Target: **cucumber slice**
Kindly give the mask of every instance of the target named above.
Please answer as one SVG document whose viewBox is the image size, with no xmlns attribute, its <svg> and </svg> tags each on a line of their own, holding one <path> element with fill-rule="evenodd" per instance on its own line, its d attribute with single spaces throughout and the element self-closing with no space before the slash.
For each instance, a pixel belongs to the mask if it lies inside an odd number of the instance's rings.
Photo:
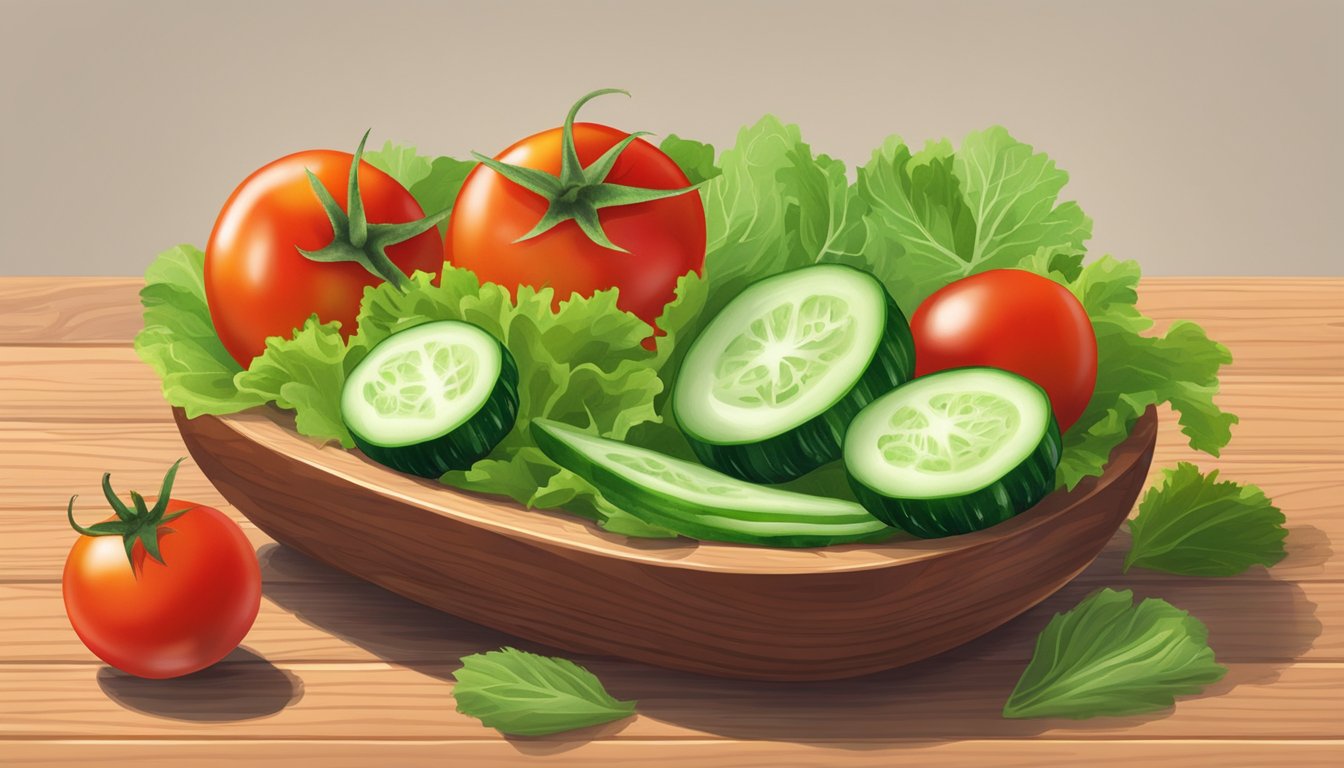
<svg viewBox="0 0 1344 768">
<path fill-rule="evenodd" d="M 915 379 L 868 405 L 853 422 L 845 438 L 844 459 L 852 488 L 862 504 L 876 517 L 925 539 L 965 533 L 992 526 L 1028 509 L 1051 491 L 1061 452 L 1061 436 L 1046 393 L 1034 383 L 1013 373 L 993 368 L 972 367 L 944 371 Z"/>
<path fill-rule="evenodd" d="M 422 324 L 392 335 L 375 346 L 345 379 L 340 404 L 342 418 L 357 446 L 370 458 L 394 469 L 426 477 L 437 477 L 449 470 L 466 468 L 487 454 L 513 427 L 518 407 L 518 371 L 511 354 L 497 339 L 475 325 L 457 321 L 441 321 Z"/>
<path fill-rule="evenodd" d="M 697 539 L 745 543 L 781 547 L 807 547 L 882 539 L 896 532 L 853 502 L 806 495 L 750 484 L 696 464 L 617 441 L 596 436 L 554 421 L 539 419 L 531 422 L 532 433 L 544 453 L 557 463 L 593 483 L 608 501 L 643 521 Z"/>
<path fill-rule="evenodd" d="M 910 378 L 914 368 L 914 348 L 907 320 L 880 282 L 870 274 L 847 266 L 829 264 L 806 267 L 757 281 L 728 303 L 691 345 L 679 371 L 671 397 L 674 415 L 696 454 L 703 463 L 737 477 L 758 482 L 775 483 L 791 480 L 840 457 L 843 437 L 849 423 L 865 405 Z"/>
</svg>

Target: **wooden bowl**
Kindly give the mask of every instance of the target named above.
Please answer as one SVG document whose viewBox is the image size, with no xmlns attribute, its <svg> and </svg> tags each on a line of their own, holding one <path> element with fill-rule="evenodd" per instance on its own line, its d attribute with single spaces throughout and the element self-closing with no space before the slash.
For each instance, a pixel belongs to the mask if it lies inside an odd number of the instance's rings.
<svg viewBox="0 0 1344 768">
<path fill-rule="evenodd" d="M 1157 418 L 1151 407 L 1112 455 L 1104 476 L 1083 481 L 1072 493 L 1055 492 L 1032 509 L 991 529 L 957 537 L 804 550 L 783 550 L 685 540 L 639 540 L 608 534 L 576 516 L 524 509 L 511 502 L 458 491 L 384 468 L 355 452 L 315 445 L 293 431 L 288 414 L 261 408 L 234 416 L 187 419 L 178 409 L 176 422 L 194 459 L 224 497 L 271 537 L 303 553 L 410 599 L 501 631 L 574 652 L 619 656 L 664 667 L 732 678 L 771 680 L 820 680 L 862 675 L 918 661 L 978 637 L 1021 613 L 1062 587 L 1094 559 L 1130 512 L 1147 472 L 1155 445 Z"/>
</svg>

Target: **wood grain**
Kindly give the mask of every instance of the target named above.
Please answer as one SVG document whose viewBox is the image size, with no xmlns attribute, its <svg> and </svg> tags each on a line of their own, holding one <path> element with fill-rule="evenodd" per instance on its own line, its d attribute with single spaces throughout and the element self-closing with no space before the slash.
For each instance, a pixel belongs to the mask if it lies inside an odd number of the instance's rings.
<svg viewBox="0 0 1344 768">
<path fill-rule="evenodd" d="M 937 666 L 970 660 L 1027 661 L 1032 655 L 1036 636 L 1053 615 L 1073 607 L 1100 584 L 1134 591 L 1137 598 L 1160 597 L 1200 618 L 1209 627 L 1211 644 L 1221 662 L 1283 662 L 1300 660 L 1344 663 L 1344 584 L 1336 582 L 1296 584 L 1268 579 L 1224 583 L 1216 580 L 1133 578 L 1113 572 L 1102 579 L 1075 580 L 1040 604 L 988 635 L 923 663 Z M 273 663 L 394 661 L 400 664 L 453 664 L 462 656 L 518 642 L 517 638 L 415 603 L 356 579 L 292 581 L 274 577 L 295 570 L 331 570 L 291 551 L 263 556 L 264 599 L 260 613 L 246 641 L 255 653 Z M 0 644 L 6 662 L 97 662 L 68 627 L 58 582 L 0 584 Z"/>
<path fill-rule="evenodd" d="M 1312 662 L 1232 664 L 1226 677 L 1199 696 L 1181 699 L 1174 708 L 1140 716 L 1083 721 L 1003 719 L 1000 707 L 1023 670 L 1020 662 L 969 662 L 933 667 L 919 666 L 842 681 L 794 684 L 733 681 L 672 672 L 609 659 L 580 658 L 617 698 L 639 699 L 639 715 L 626 720 L 537 740 L 563 744 L 593 739 L 706 738 L 802 742 L 884 741 L 917 735 L 922 739 L 1126 739 L 1236 737 L 1262 739 L 1344 739 L 1344 665 Z M 222 739 L 483 739 L 494 733 L 454 709 L 451 674 L 456 665 L 328 664 L 272 664 L 255 657 L 256 661 L 227 663 L 176 681 L 149 681 L 128 677 L 93 664 L 0 664 L 0 738 L 194 738 L 205 732 Z"/>
<path fill-rule="evenodd" d="M 101 277 L 26 277 L 4 276 L 0 278 L 0 344 L 35 344 L 45 346 L 68 344 L 91 345 L 127 345 L 141 326 L 138 292 L 143 285 L 141 278 Z"/>
<path fill-rule="evenodd" d="M 1344 742 L 1332 740 L 1169 739 L 1157 740 L 966 740 L 945 742 L 899 738 L 880 743 L 839 741 L 819 743 L 759 742 L 688 739 L 553 742 L 529 740 L 297 740 L 281 741 L 180 739 L 92 740 L 71 741 L 0 741 L 0 754 L 6 755 L 12 768 L 97 764 L 135 765 L 139 768 L 233 768 L 238 765 L 319 765 L 325 768 L 367 768 L 371 765 L 455 765 L 506 768 L 535 765 L 610 768 L 655 765 L 665 768 L 703 768 L 711 764 L 740 768 L 785 768 L 844 765 L 854 768 L 887 768 L 913 760 L 925 768 L 958 768 L 991 765 L 1001 768 L 1037 768 L 1042 765 L 1078 765 L 1083 756 L 1093 768 L 1128 768 L 1140 764 L 1215 765 L 1219 768 L 1262 768 L 1286 764 L 1299 768 L 1336 768 L 1344 756 Z"/>
</svg>

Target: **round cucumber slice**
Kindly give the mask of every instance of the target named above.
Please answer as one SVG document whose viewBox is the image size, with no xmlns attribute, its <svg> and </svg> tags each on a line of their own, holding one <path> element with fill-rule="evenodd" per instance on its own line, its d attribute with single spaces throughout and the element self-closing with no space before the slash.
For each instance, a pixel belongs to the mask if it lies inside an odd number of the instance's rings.
<svg viewBox="0 0 1344 768">
<path fill-rule="evenodd" d="M 342 417 L 357 446 L 372 459 L 398 470 L 434 478 L 451 469 L 464 469 L 489 453 L 513 426 L 518 406 L 518 372 L 511 354 L 497 339 L 475 325 L 457 321 L 441 321 L 422 324 L 392 335 L 374 347 L 345 378 L 340 405 Z"/>
<path fill-rule="evenodd" d="M 908 379 L 915 368 L 913 343 L 906 319 L 880 282 L 870 274 L 847 266 L 828 264 L 807 267 L 760 280 L 740 293 L 712 320 L 688 350 L 672 391 L 674 415 L 699 459 L 707 465 L 740 478 L 765 483 L 786 482 L 840 457 L 843 435 L 850 421 L 866 404 Z"/>
<path fill-rule="evenodd" d="M 1000 369 L 975 367 L 944 371 L 915 379 L 871 403 L 855 418 L 844 440 L 844 461 L 855 495 L 875 517 L 925 538 L 960 534 L 989 527 L 1026 510 L 1052 490 L 1062 447 L 1059 429 L 1044 390 L 1027 379 Z"/>
<path fill-rule="evenodd" d="M 806 547 L 879 540 L 897 533 L 857 504 L 845 500 L 812 496 L 748 483 L 697 464 L 617 441 L 596 436 L 558 422 L 538 418 L 531 423 L 531 430 L 541 450 L 555 462 L 587 480 L 602 492 L 604 498 L 642 521 L 697 539 L 746 543 L 780 547 Z"/>
</svg>

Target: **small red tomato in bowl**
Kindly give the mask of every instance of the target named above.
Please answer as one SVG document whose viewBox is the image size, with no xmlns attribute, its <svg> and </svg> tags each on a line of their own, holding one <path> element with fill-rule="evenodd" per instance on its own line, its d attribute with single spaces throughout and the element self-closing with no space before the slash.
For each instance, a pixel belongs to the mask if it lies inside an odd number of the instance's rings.
<svg viewBox="0 0 1344 768">
<path fill-rule="evenodd" d="M 1061 431 L 1067 430 L 1081 416 L 1093 394 L 1097 373 L 1097 341 L 1085 308 L 1066 287 L 1035 273 L 1014 269 L 999 269 L 976 274 L 946 285 L 924 300 L 912 316 L 911 327 L 916 353 L 916 376 L 964 366 L 987 366 L 1008 370 L 1031 380 L 1046 390 Z"/>
<path fill-rule="evenodd" d="M 314 313 L 323 321 L 340 321 L 342 335 L 351 335 L 365 287 L 386 281 L 398 284 L 416 270 L 438 274 L 443 265 L 442 242 L 434 225 L 447 215 L 447 210 L 427 217 L 411 194 L 397 180 L 362 160 L 364 140 L 354 154 L 330 150 L 307 150 L 279 158 L 248 176 L 229 197 L 217 219 L 206 248 L 204 274 L 205 288 L 213 325 L 229 354 L 245 369 L 264 349 L 268 336 L 288 337 Z"/>
<path fill-rule="evenodd" d="M 676 162 L 640 136 L 599 124 L 574 122 L 579 108 L 598 95 L 626 92 L 605 88 L 587 95 L 572 107 L 563 125 L 523 138 L 493 158 L 475 155 L 483 163 L 469 174 L 454 203 L 445 244 L 446 261 L 473 270 L 482 281 L 498 283 L 513 290 L 520 285 L 554 288 L 554 303 L 613 287 L 618 289 L 617 305 L 653 325 L 666 303 L 673 300 L 678 277 L 702 269 L 706 244 L 705 214 L 700 196 Z"/>
<path fill-rule="evenodd" d="M 261 592 L 260 571 L 254 550 L 239 526 L 217 509 L 169 498 L 178 463 L 166 474 L 161 494 L 152 507 L 135 491 L 129 507 L 112 492 L 108 474 L 103 479 L 104 492 L 116 515 L 86 528 L 73 520 L 73 497 L 68 510 L 71 525 L 81 534 L 69 553 L 61 581 L 66 613 L 76 633 L 89 650 L 112 667 L 139 677 L 161 679 L 185 675 L 211 666 L 236 648 L 250 629 L 259 611 Z"/>
</svg>

